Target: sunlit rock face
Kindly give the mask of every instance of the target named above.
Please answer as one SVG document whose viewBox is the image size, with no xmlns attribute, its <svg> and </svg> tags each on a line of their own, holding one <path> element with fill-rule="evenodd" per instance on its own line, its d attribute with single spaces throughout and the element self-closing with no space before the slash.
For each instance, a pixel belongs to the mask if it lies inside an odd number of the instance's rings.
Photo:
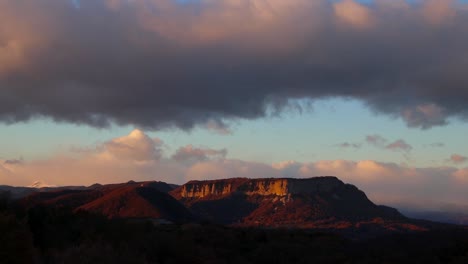
<svg viewBox="0 0 468 264">
<path fill-rule="evenodd" d="M 345 185 L 335 177 L 316 177 L 318 178 L 302 179 L 279 178 L 257 179 L 249 179 L 241 178 L 221 180 L 205 181 L 192 181 L 184 185 L 180 189 L 180 197 L 185 198 L 200 198 L 222 196 L 229 195 L 235 193 L 241 193 L 247 195 L 258 195 L 267 196 L 271 195 L 280 196 L 285 196 L 293 194 L 316 194 L 330 192 L 337 187 Z"/>
<path fill-rule="evenodd" d="M 239 187 L 241 185 L 247 182 L 247 179 L 242 179 L 237 179 L 218 180 L 212 181 L 191 181 L 187 183 L 180 188 L 180 196 L 183 198 L 203 198 L 213 196 L 221 196 L 228 195 L 235 192 Z"/>
<path fill-rule="evenodd" d="M 249 226 L 280 227 L 314 227 L 319 223 L 322 227 L 324 223 L 347 223 L 346 227 L 351 223 L 378 218 L 390 220 L 402 220 L 402 215 L 392 208 L 387 208 L 376 205 L 369 200 L 364 192 L 352 185 L 344 183 L 335 177 L 317 177 L 305 179 L 281 178 L 267 178 L 255 179 L 239 178 L 204 181 L 191 181 L 172 191 L 171 194 L 182 203 L 193 213 L 203 219 L 207 219 L 216 223 Z"/>
</svg>

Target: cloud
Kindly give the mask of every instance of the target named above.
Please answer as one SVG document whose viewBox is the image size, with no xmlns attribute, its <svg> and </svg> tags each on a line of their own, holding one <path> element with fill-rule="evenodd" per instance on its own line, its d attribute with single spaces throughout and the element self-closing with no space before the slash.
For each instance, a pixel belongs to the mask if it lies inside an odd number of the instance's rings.
<svg viewBox="0 0 468 264">
<path fill-rule="evenodd" d="M 384 148 L 395 151 L 401 151 L 408 152 L 412 150 L 412 146 L 407 143 L 403 140 L 402 141 L 401 139 L 389 144 Z"/>
<path fill-rule="evenodd" d="M 123 160 L 144 162 L 147 161 L 157 160 L 161 159 L 163 142 L 157 138 L 151 138 L 140 129 L 135 129 L 128 134 L 128 135 L 112 139 L 95 146 L 87 147 L 77 147 L 75 146 L 71 147 L 71 152 L 79 155 L 91 157 L 102 160 Z"/>
<path fill-rule="evenodd" d="M 453 163 L 455 164 L 459 164 L 466 163 L 468 161 L 468 157 L 463 156 L 458 154 L 455 154 L 451 155 L 451 156 L 449 160 Z"/>
<path fill-rule="evenodd" d="M 454 173 L 455 177 L 457 177 L 458 180 L 463 182 L 468 180 L 468 168 L 466 168 L 458 170 Z"/>
<path fill-rule="evenodd" d="M 281 173 L 272 169 L 271 165 L 262 163 L 228 159 L 218 160 L 196 163 L 189 167 L 186 173 L 185 178 L 188 180 L 202 180 L 219 179 L 239 177 L 258 178 L 281 177 Z"/>
<path fill-rule="evenodd" d="M 226 127 L 218 125 L 241 119 L 257 119 L 269 115 L 270 111 L 280 112 L 297 99 L 315 100 L 333 97 L 353 98 L 364 102 L 372 111 L 403 119 L 410 127 L 426 129 L 447 124 L 450 117 L 468 120 L 467 100 L 466 49 L 468 45 L 468 11 L 466 3 L 444 0 L 430 0 L 409 4 L 404 1 L 377 0 L 370 4 L 362 4 L 357 1 L 301 0 L 178 1 L 166 0 L 125 0 L 81 1 L 78 9 L 71 1 L 42 0 L 0 1 L 0 122 L 13 123 L 46 116 L 56 121 L 103 127 L 113 124 L 134 126 L 149 129 L 176 127 L 188 129 L 198 126 L 213 128 L 218 132 L 227 133 Z"/>
<path fill-rule="evenodd" d="M 335 15 L 340 21 L 355 27 L 365 28 L 371 26 L 373 22 L 373 19 L 371 14 L 371 10 L 367 7 L 353 0 L 342 0 L 344 1 L 337 2 L 333 4 Z"/>
<path fill-rule="evenodd" d="M 341 148 L 346 149 L 350 148 L 357 149 L 361 148 L 362 145 L 359 143 L 352 143 L 348 142 L 344 142 L 337 145 L 337 146 Z"/>
<path fill-rule="evenodd" d="M 391 143 L 387 144 L 388 140 L 381 136 L 376 134 L 374 135 L 370 135 L 366 136 L 366 139 L 365 139 L 367 143 L 379 148 L 389 150 L 396 151 L 400 151 L 407 152 L 411 151 L 413 147 L 405 141 L 402 139 L 397 140 Z"/>
<path fill-rule="evenodd" d="M 72 148 L 70 152 L 59 152 L 48 158 L 25 161 L 18 163 L 3 163 L 3 165 L 10 173 L 8 184 L 28 186 L 37 181 L 44 182 L 59 186 L 70 185 L 89 185 L 97 182 L 102 183 L 108 183 L 125 182 L 131 179 L 143 181 L 154 179 L 157 172 L 161 179 L 170 182 L 180 182 L 183 174 L 178 171 L 182 168 L 169 161 L 162 162 L 162 141 L 158 139 L 152 139 L 141 130 L 135 129 L 125 136 L 115 138 L 92 146 Z M 0 175 L 0 179 L 7 176 Z"/>
<path fill-rule="evenodd" d="M 219 120 L 210 120 L 205 124 L 205 128 L 216 133 L 216 134 L 223 135 L 228 135 L 232 134 L 232 132 L 230 128 L 223 122 Z"/>
<path fill-rule="evenodd" d="M 161 157 L 161 149 L 162 141 L 158 139 L 152 139 L 139 129 L 134 129 L 129 135 L 122 137 L 116 138 L 105 143 L 97 148 L 96 151 L 99 156 L 103 158 L 114 158 L 118 159 L 123 160 L 146 161 L 157 160 Z"/>
<path fill-rule="evenodd" d="M 375 202 L 385 204 L 410 204 L 417 205 L 422 209 L 434 209 L 446 203 L 462 205 L 466 205 L 466 198 L 468 198 L 465 190 L 468 186 L 468 179 L 466 169 L 458 169 L 450 167 L 440 167 L 418 168 L 392 163 L 387 163 L 368 160 L 357 161 L 337 160 L 321 161 L 300 164 L 296 172 L 297 177 L 310 177 L 320 175 L 335 175 L 345 182 L 353 184 L 364 190 L 369 197 Z"/>
<path fill-rule="evenodd" d="M 6 160 L 2 162 L 7 165 L 18 164 L 22 164 L 24 162 L 23 159 L 9 159 L 11 160 Z"/>
<path fill-rule="evenodd" d="M 347 160 L 321 160 L 308 162 L 286 161 L 271 164 L 227 158 L 225 149 L 198 148 L 191 145 L 179 148 L 175 153 L 169 154 L 161 151 L 161 147 L 164 143 L 157 139 L 152 139 L 141 130 L 135 130 L 125 136 L 119 137 L 95 145 L 83 148 L 80 152 L 75 151 L 59 153 L 43 159 L 25 160 L 20 163 L 10 163 L 0 162 L 0 183 L 19 186 L 28 186 L 37 181 L 58 186 L 81 185 L 90 185 L 94 183 L 111 183 L 126 182 L 130 180 L 141 181 L 156 180 L 182 184 L 190 180 L 216 179 L 237 177 L 260 178 L 281 177 L 304 178 L 319 176 L 336 176 L 345 182 L 354 184 L 366 192 L 372 200 L 380 203 L 403 204 L 417 204 L 429 208 L 435 208 L 443 203 L 465 204 L 468 199 L 468 168 L 444 167 L 435 167 L 419 168 L 393 163 L 387 163 L 370 160 L 353 161 Z"/>
<path fill-rule="evenodd" d="M 387 141 L 386 139 L 379 135 L 375 135 L 377 134 L 373 135 L 370 135 L 366 136 L 366 142 L 370 144 L 378 147 L 382 147 Z"/>
<path fill-rule="evenodd" d="M 269 165 L 262 163 L 250 162 L 235 160 L 219 160 L 206 162 L 196 163 L 187 171 L 186 178 L 199 180 L 238 177 L 260 178 L 265 177 L 283 177 L 304 178 L 320 176 L 336 176 L 345 182 L 353 184 L 363 190 L 373 201 L 383 204 L 406 205 L 417 206 L 421 209 L 438 209 L 446 204 L 452 204 L 458 206 L 466 205 L 468 181 L 468 169 L 458 169 L 450 167 L 438 167 L 418 168 L 392 163 L 387 163 L 368 160 L 357 161 L 341 160 L 327 160 L 303 163 L 294 161 L 286 161 Z"/>
<path fill-rule="evenodd" d="M 428 129 L 434 126 L 440 126 L 445 125 L 449 122 L 447 121 L 448 115 L 445 110 L 438 106 L 434 104 L 425 104 L 414 107 L 405 108 L 402 112 L 402 116 L 404 120 L 405 120 L 409 127 L 418 127 L 424 129 Z"/>
<path fill-rule="evenodd" d="M 427 146 L 435 148 L 441 148 L 445 146 L 445 144 L 441 142 L 436 142 L 426 145 Z"/>
<path fill-rule="evenodd" d="M 6 168 L 0 163 L 0 181 L 2 185 L 8 185 L 8 184 L 12 185 L 17 184 L 14 182 L 18 179 L 15 179 L 15 175 L 9 170 Z"/>
<path fill-rule="evenodd" d="M 58 187 L 54 185 L 49 185 L 49 184 L 38 181 L 37 181 L 32 184 L 26 187 L 34 188 L 38 188 L 53 187 Z"/>
<path fill-rule="evenodd" d="M 456 0 L 426 0 L 424 3 L 423 9 L 422 11 L 425 18 L 431 23 L 436 24 L 440 24 L 446 22 L 451 19 L 456 15 Z"/>
<path fill-rule="evenodd" d="M 224 159 L 227 154 L 227 149 L 216 150 L 208 148 L 196 148 L 191 145 L 187 145 L 187 146 L 179 148 L 176 153 L 172 155 L 172 159 L 178 162 L 187 163 L 194 163 L 204 161 L 215 158 L 220 159 Z"/>
</svg>

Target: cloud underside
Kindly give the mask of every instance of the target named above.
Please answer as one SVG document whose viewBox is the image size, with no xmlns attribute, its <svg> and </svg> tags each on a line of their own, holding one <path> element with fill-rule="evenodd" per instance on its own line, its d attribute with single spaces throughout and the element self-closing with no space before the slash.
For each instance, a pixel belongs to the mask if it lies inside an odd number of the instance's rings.
<svg viewBox="0 0 468 264">
<path fill-rule="evenodd" d="M 152 0 L 85 0 L 77 1 L 25 0 L 0 2 L 0 120 L 8 124 L 40 117 L 48 117 L 60 122 L 69 122 L 101 127 L 111 124 L 129 124 L 150 129 L 173 127 L 187 129 L 200 125 L 224 134 L 229 133 L 226 123 L 231 120 L 262 118 L 270 112 L 281 112 L 295 99 L 317 99 L 333 97 L 355 98 L 362 101 L 373 111 L 402 119 L 411 127 L 426 129 L 447 124 L 449 117 L 468 119 L 468 77 L 465 73 L 468 65 L 468 5 L 450 0 L 429 0 L 411 4 L 401 0 L 377 0 L 367 6 L 351 0 L 336 1 L 320 0 L 240 0 L 194 1 Z"/>
<path fill-rule="evenodd" d="M 81 149 L 74 149 L 69 153 L 58 154 L 47 159 L 16 162 L 4 161 L 0 163 L 0 183 L 12 185 L 28 186 L 37 181 L 52 185 L 90 185 L 94 183 L 115 183 L 119 182 L 157 180 L 181 184 L 191 180 L 202 180 L 238 177 L 259 178 L 282 177 L 305 178 L 319 176 L 336 176 L 345 182 L 354 184 L 366 192 L 372 200 L 381 203 L 413 203 L 430 208 L 443 203 L 460 204 L 465 205 L 468 200 L 468 168 L 443 167 L 423 168 L 416 168 L 390 163 L 386 163 L 369 160 L 357 161 L 337 160 L 309 162 L 288 161 L 272 164 L 231 159 L 227 157 L 227 150 L 223 149 L 219 150 L 188 145 L 180 148 L 171 155 L 164 154 L 165 145 L 161 140 L 149 137 L 139 129 L 126 136 L 116 138 L 89 148 Z"/>
<path fill-rule="evenodd" d="M 450 162 L 451 160 L 451 162 L 456 164 L 460 164 L 468 162 L 468 157 L 457 154 L 452 154 L 449 160 Z"/>
</svg>

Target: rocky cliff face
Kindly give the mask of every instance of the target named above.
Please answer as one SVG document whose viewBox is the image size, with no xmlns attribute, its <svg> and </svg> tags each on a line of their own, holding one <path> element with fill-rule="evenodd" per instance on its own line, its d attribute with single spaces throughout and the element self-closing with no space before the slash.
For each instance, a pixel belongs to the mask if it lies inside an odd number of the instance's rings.
<svg viewBox="0 0 468 264">
<path fill-rule="evenodd" d="M 372 228 L 379 230 L 420 230 L 419 226 L 413 225 L 395 209 L 383 206 L 378 206 L 371 202 L 364 193 L 354 186 L 344 183 L 335 177 L 319 177 L 306 179 L 277 178 L 255 179 L 238 178 L 209 181 L 192 181 L 175 189 L 166 183 L 156 182 L 129 182 L 121 184 L 95 185 L 83 190 L 63 190 L 57 189 L 47 192 L 39 192 L 19 200 L 17 204 L 27 209 L 37 206 L 47 206 L 75 211 L 86 211 L 104 215 L 110 218 L 143 218 L 162 219 L 177 223 L 182 223 L 201 220 L 222 224 L 249 227 L 266 227 L 307 228 L 333 230 L 368 230 Z"/>
<path fill-rule="evenodd" d="M 335 177 L 319 177 L 315 178 L 303 179 L 279 178 L 257 179 L 248 179 L 242 178 L 222 180 L 204 181 L 192 181 L 184 185 L 177 190 L 178 195 L 182 198 L 197 199 L 199 198 L 220 197 L 237 193 L 241 193 L 249 196 L 254 195 L 268 196 L 272 195 L 279 196 L 284 196 L 296 194 L 307 194 L 311 195 L 329 192 L 336 188 L 344 185 L 344 183 Z"/>
<path fill-rule="evenodd" d="M 279 178 L 253 179 L 240 178 L 206 181 L 192 181 L 172 191 L 171 194 L 193 212 L 201 218 L 224 224 L 237 224 L 249 226 L 255 225 L 275 227 L 279 226 L 312 227 L 316 222 L 330 221 L 359 221 L 366 219 L 382 218 L 387 219 L 402 219 L 401 215 L 395 210 L 388 210 L 371 202 L 364 193 L 354 186 L 344 183 L 335 177 L 318 177 L 305 179 Z"/>
</svg>

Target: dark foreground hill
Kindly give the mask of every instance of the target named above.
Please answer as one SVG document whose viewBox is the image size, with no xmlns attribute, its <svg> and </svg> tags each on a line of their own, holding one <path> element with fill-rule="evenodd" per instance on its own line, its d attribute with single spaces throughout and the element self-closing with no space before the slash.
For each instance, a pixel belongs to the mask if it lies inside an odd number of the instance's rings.
<svg viewBox="0 0 468 264">
<path fill-rule="evenodd" d="M 109 218 L 156 219 L 178 223 L 183 222 L 193 221 L 194 219 L 191 213 L 180 203 L 167 193 L 173 188 L 166 183 L 158 182 L 129 182 L 124 184 L 96 185 L 83 190 L 60 190 L 45 192 L 38 192 L 25 197 L 18 201 L 19 207 L 29 208 L 33 208 L 37 206 L 42 206 L 54 208 L 61 208 L 76 212 L 81 211 L 85 211 L 105 216 Z"/>
<path fill-rule="evenodd" d="M 58 208 L 36 207 L 23 216 L 4 211 L 0 212 L 0 263 L 31 263 L 35 264 L 48 263 L 86 264 L 97 263 L 127 263 L 137 264 L 156 263 L 160 264 L 189 263 L 199 264 L 210 263 L 235 264 L 272 264 L 340 263 L 355 264 L 378 263 L 410 263 L 449 264 L 468 263 L 468 230 L 457 228 L 414 233 L 396 234 L 355 241 L 339 235 L 300 229 L 231 228 L 217 225 L 154 225 L 150 222 L 134 222 L 121 219 L 110 219 L 85 212 L 72 213 Z"/>
</svg>

